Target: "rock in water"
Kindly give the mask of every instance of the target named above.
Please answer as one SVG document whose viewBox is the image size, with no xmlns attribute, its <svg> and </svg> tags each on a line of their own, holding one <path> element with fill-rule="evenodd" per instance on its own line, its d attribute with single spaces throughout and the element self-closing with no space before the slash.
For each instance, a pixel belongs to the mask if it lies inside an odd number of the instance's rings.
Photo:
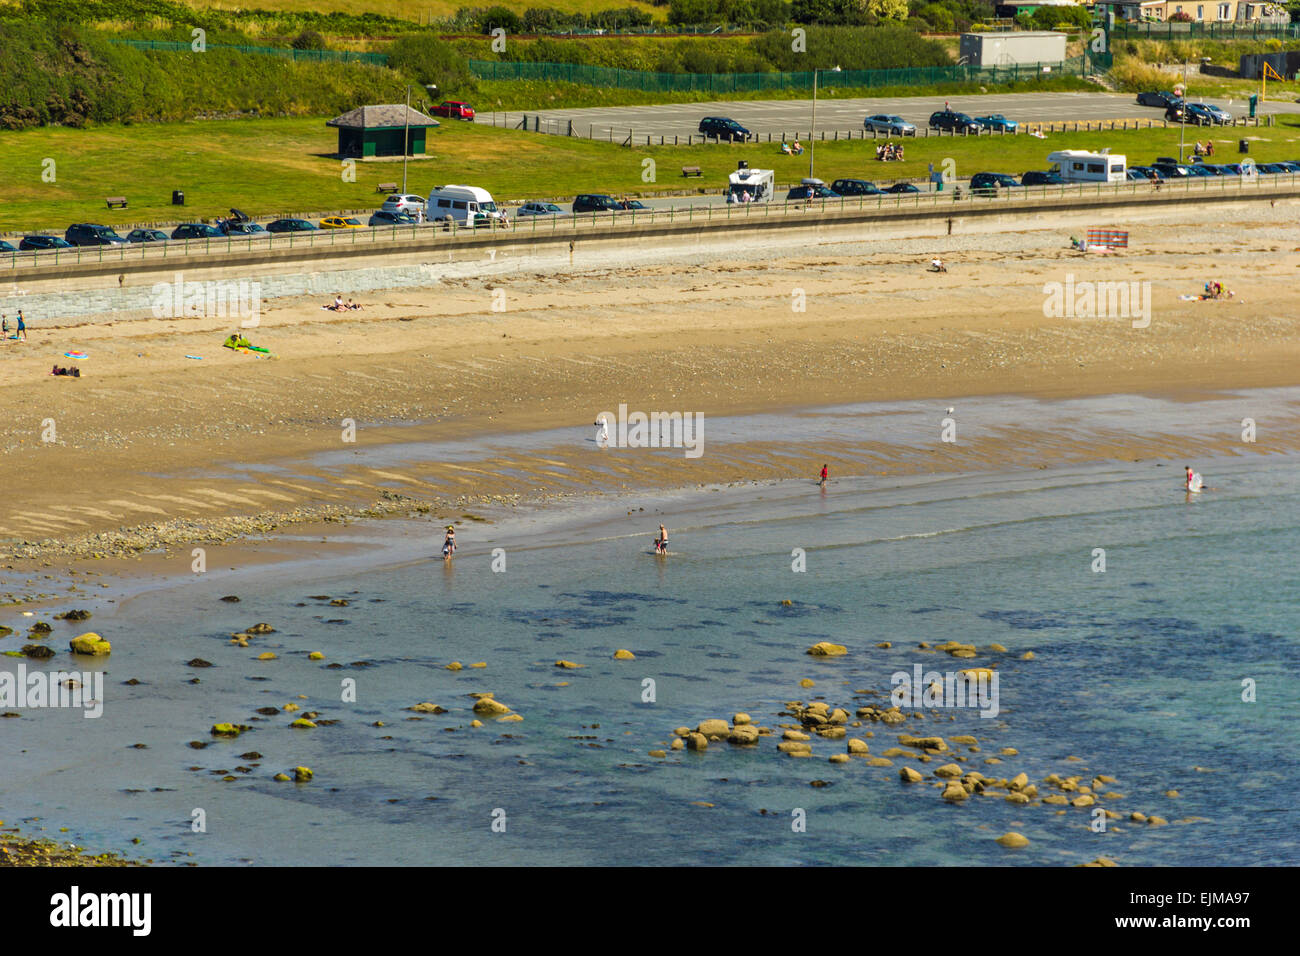
<svg viewBox="0 0 1300 956">
<path fill-rule="evenodd" d="M 73 653 L 94 656 L 105 656 L 111 653 L 111 643 L 92 631 L 74 638 L 70 642 L 70 647 Z"/>
<path fill-rule="evenodd" d="M 922 774 L 910 767 L 905 766 L 900 769 L 899 775 L 901 780 L 908 783 L 916 783 L 920 782 L 924 779 Z"/>
<path fill-rule="evenodd" d="M 847 650 L 846 646 L 830 643 L 832 642 L 822 641 L 807 649 L 806 653 L 813 656 L 831 657 L 847 655 Z"/>
<path fill-rule="evenodd" d="M 1000 845 L 1006 848 L 1021 848 L 1029 845 L 1030 841 L 1020 833 L 1012 831 L 1008 832 L 997 838 L 996 842 Z"/>
<path fill-rule="evenodd" d="M 294 769 L 294 779 L 298 782 L 306 782 L 312 780 L 314 775 L 312 770 L 304 766 L 299 766 Z"/>
<path fill-rule="evenodd" d="M 485 697 L 480 697 L 473 706 L 474 712 L 493 716 L 510 713 L 510 708 L 502 703 L 489 696 Z"/>
<path fill-rule="evenodd" d="M 729 734 L 731 729 L 725 720 L 716 719 L 707 719 L 700 722 L 696 729 L 696 733 L 701 734 L 710 739 L 721 739 L 726 738 Z"/>
<path fill-rule="evenodd" d="M 37 659 L 45 659 L 55 656 L 55 651 L 47 646 L 35 644 L 23 645 L 21 649 L 22 654 L 30 658 Z"/>
<path fill-rule="evenodd" d="M 635 660 L 635 656 L 631 651 L 624 649 L 618 649 L 614 654 L 614 659 L 619 660 Z"/>
</svg>

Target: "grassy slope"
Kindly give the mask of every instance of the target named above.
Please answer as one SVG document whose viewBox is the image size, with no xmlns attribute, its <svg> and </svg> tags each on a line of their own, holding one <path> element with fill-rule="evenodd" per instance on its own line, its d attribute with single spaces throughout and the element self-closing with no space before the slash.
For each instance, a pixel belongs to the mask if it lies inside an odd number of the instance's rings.
<svg viewBox="0 0 1300 956">
<path fill-rule="evenodd" d="M 355 14 L 372 13 L 419 21 L 422 15 L 436 17 L 449 17 L 462 7 L 474 7 L 503 6 L 521 15 L 530 7 L 547 7 L 567 12 L 591 13 L 602 10 L 635 7 L 657 14 L 663 19 L 666 8 L 658 8 L 638 0 L 499 0 L 468 2 L 464 0 L 420 0 L 414 3 L 409 0 L 246 0 L 237 4 L 225 0 L 190 0 L 193 6 L 228 10 L 258 8 L 273 10 L 329 12 L 342 12 Z"/>
<path fill-rule="evenodd" d="M 170 189 L 184 189 L 188 197 L 184 218 L 214 217 L 234 205 L 262 219 L 279 213 L 379 206 L 375 183 L 401 179 L 401 163 L 358 163 L 356 184 L 341 181 L 339 161 L 330 157 L 336 137 L 320 118 L 241 120 L 79 130 L 48 128 L 0 135 L 0 153 L 18 174 L 0 180 L 0 231 L 62 230 L 73 221 L 116 223 L 173 220 L 183 211 L 170 206 Z M 782 157 L 773 145 L 626 148 L 607 144 L 450 122 L 430 138 L 431 159 L 410 163 L 409 189 L 426 193 L 434 183 L 465 182 L 485 186 L 501 201 L 568 196 L 584 191 L 639 194 L 701 186 L 719 191 L 739 158 L 756 167 L 775 168 L 779 181 L 796 181 L 807 173 L 807 157 Z M 1018 173 L 1045 166 L 1045 155 L 1053 149 L 1108 146 L 1137 164 L 1177 150 L 1178 129 L 1160 130 L 994 138 L 925 138 L 907 142 L 907 163 L 876 163 L 871 140 L 818 144 L 816 173 L 825 180 L 851 175 L 882 181 L 924 177 L 928 163 L 954 158 L 959 178 L 985 169 Z M 1221 130 L 1214 134 L 1224 162 L 1235 156 L 1227 144 L 1241 135 L 1260 135 L 1250 154 L 1258 161 L 1300 157 L 1300 126 L 1283 125 L 1251 131 Z M 656 159 L 659 183 L 643 184 L 641 162 L 647 155 Z M 41 182 L 41 162 L 47 156 L 57 162 L 57 183 Z M 103 196 L 128 195 L 131 209 L 106 211 Z M 705 179 L 684 182 L 678 174 L 682 165 L 701 165 Z M 1188 144 L 1206 133 L 1189 127 Z"/>
</svg>

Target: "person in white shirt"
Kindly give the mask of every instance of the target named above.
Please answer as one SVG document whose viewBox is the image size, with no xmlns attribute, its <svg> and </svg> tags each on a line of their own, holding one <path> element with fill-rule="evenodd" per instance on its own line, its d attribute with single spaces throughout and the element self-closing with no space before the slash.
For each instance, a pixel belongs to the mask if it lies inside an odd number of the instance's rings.
<svg viewBox="0 0 1300 956">
<path fill-rule="evenodd" d="M 1186 466 L 1186 490 L 1189 492 L 1198 492 L 1203 490 L 1203 479 L 1201 475 L 1193 470 L 1190 466 Z"/>
</svg>

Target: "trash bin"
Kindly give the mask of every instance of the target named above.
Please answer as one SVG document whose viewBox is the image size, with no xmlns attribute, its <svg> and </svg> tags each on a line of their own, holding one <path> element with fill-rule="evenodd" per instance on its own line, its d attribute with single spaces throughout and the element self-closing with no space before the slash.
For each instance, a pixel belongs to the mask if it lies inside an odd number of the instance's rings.
<svg viewBox="0 0 1300 956">
<path fill-rule="evenodd" d="M 1257 115 L 1257 111 L 1259 95 L 1257 94 L 1251 94 L 1249 98 L 1249 117 L 1254 119 Z"/>
<path fill-rule="evenodd" d="M 172 204 L 178 206 L 183 206 L 185 203 L 185 199 L 184 192 L 179 190 L 174 190 L 172 194 Z"/>
<path fill-rule="evenodd" d="M 1240 139 L 1238 145 L 1238 150 L 1240 154 L 1247 154 L 1249 151 L 1249 141 L 1245 139 Z"/>
</svg>

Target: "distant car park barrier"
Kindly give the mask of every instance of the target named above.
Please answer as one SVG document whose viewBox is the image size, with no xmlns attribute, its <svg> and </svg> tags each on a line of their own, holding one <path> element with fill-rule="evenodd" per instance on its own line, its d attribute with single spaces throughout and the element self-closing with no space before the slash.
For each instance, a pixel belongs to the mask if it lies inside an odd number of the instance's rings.
<svg viewBox="0 0 1300 956">
<path fill-rule="evenodd" d="M 1104 204 L 1211 199 L 1300 198 L 1300 174 L 1258 174 L 1251 176 L 1200 177 L 1166 181 L 1157 190 L 1148 182 L 1067 184 L 1003 189 L 988 197 L 940 191 L 769 203 L 687 205 L 618 212 L 517 218 L 510 227 L 471 227 L 452 224 L 426 224 L 274 234 L 258 239 L 239 237 L 52 249 L 35 252 L 0 253 L 0 279 L 13 282 L 23 271 L 52 266 L 65 270 L 94 265 L 208 267 L 202 257 L 223 254 L 236 259 L 244 253 L 260 256 L 282 250 L 302 250 L 301 258 L 324 258 L 333 253 L 365 254 L 365 246 L 385 242 L 384 252 L 391 252 L 391 242 L 417 242 L 421 248 L 482 238 L 501 240 L 501 235 L 597 238 L 622 228 L 645 225 L 744 224 L 807 221 L 809 216 L 831 214 L 871 216 L 895 212 L 925 215 L 964 215 L 986 209 L 1032 210 L 1043 201 L 1079 201 L 1082 208 L 1096 208 L 1098 199 Z"/>
</svg>

